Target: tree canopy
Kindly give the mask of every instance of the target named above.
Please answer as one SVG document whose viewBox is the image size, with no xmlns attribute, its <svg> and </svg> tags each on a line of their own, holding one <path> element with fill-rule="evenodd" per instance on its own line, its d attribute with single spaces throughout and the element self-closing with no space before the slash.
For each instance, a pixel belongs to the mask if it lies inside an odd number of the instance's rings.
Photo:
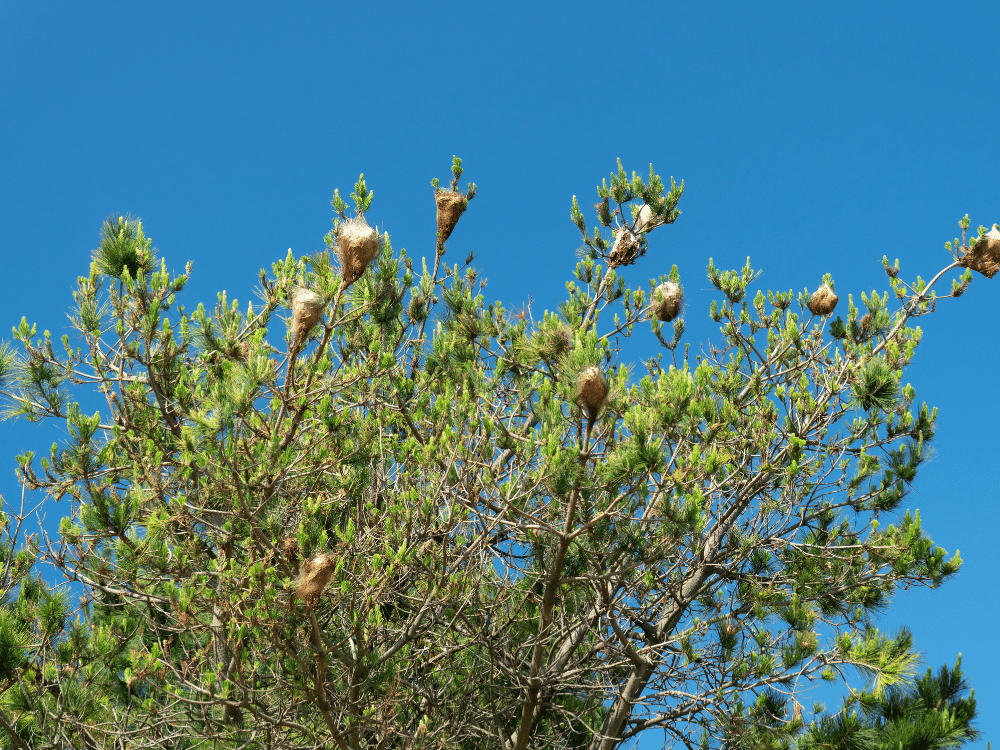
<svg viewBox="0 0 1000 750">
<path fill-rule="evenodd" d="M 859 694 L 850 696 L 842 710 L 834 715 L 821 715 L 808 727 L 797 746 L 801 750 L 816 750 L 833 747 L 856 750 L 952 750 L 980 737 L 973 724 L 976 713 L 976 702 L 973 694 L 965 695 L 969 688 L 963 676 L 960 655 L 953 668 L 943 665 L 935 677 L 929 668 L 925 675 L 904 685 L 897 685 L 875 694 Z"/>
<path fill-rule="evenodd" d="M 723 746 L 733 735 L 796 738 L 804 727 L 799 700 L 811 682 L 862 679 L 875 697 L 912 677 L 917 660 L 908 632 L 880 633 L 872 619 L 899 587 L 942 584 L 962 563 L 930 541 L 916 512 L 899 512 L 933 437 L 936 413 L 901 379 L 923 335 L 913 320 L 968 289 L 973 270 L 992 277 L 1000 257 L 1000 228 L 967 233 L 948 244 L 949 263 L 928 282 L 902 280 L 899 263 L 882 259 L 891 291 L 839 298 L 829 274 L 810 292 L 760 291 L 755 268 L 706 269 L 719 298 L 708 311 L 724 337 L 719 347 L 684 348 L 683 286 L 676 266 L 633 289 L 615 269 L 652 260 L 648 239 L 677 221 L 684 184 L 616 169 L 599 187 L 592 230 L 574 196 L 570 212 L 583 240 L 563 304 L 540 317 L 486 301 L 472 255 L 452 264 L 452 236 L 477 187 L 460 190 L 461 160 L 455 158 L 448 188 L 433 180 L 438 229 L 433 258 L 413 258 L 366 220 L 374 197 L 361 176 L 348 204 L 335 191 L 333 228 L 321 253 L 279 260 L 260 274 L 255 301 L 242 304 L 221 292 L 213 308 L 181 303 L 193 266 L 172 273 L 137 218 L 112 215 L 74 296 L 73 335 L 57 342 L 24 319 L 0 355 L 0 384 L 11 416 L 61 423 L 68 437 L 42 456 L 29 450 L 17 458 L 23 488 L 69 504 L 58 535 L 35 534 L 22 544 L 28 507 L 7 510 L 0 618 L 0 747 L 327 748 L 616 748 L 649 731 L 662 732 L 668 747 Z M 53 588 L 31 572 L 37 560 L 53 565 L 67 583 Z M 616 342 L 629 339 L 650 353 L 631 365 Z M 950 292 L 936 289 L 951 274 Z"/>
</svg>

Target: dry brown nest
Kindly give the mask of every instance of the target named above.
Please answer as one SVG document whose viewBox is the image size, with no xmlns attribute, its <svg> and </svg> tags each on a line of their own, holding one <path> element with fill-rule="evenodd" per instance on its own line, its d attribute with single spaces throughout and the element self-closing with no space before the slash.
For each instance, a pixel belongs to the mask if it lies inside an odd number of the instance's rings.
<svg viewBox="0 0 1000 750">
<path fill-rule="evenodd" d="M 328 553 L 315 556 L 306 560 L 302 566 L 302 570 L 296 585 L 296 593 L 305 603 L 309 608 L 314 608 L 318 605 L 320 597 L 324 588 L 335 570 L 337 557 Z"/>
<path fill-rule="evenodd" d="M 606 401 L 609 393 L 609 385 L 597 366 L 591 366 L 581 373 L 577 381 L 577 401 L 591 420 L 595 420 Z"/>
<path fill-rule="evenodd" d="M 977 238 L 969 250 L 959 261 L 963 266 L 980 273 L 988 278 L 992 278 L 1000 268 L 1000 226 L 994 224 L 991 230 L 981 237 Z"/>
<path fill-rule="evenodd" d="M 435 196 L 437 211 L 438 242 L 441 246 L 447 241 L 468 205 L 468 199 L 463 193 L 447 190 L 437 190 Z"/>
<path fill-rule="evenodd" d="M 833 312 L 838 302 L 839 298 L 828 284 L 825 283 L 812 294 L 808 303 L 807 307 L 813 314 L 821 316 L 827 316 Z"/>
<path fill-rule="evenodd" d="M 680 286 L 671 280 L 659 285 L 653 294 L 653 312 L 659 321 L 669 322 L 675 319 L 680 312 L 683 302 L 683 292 Z"/>
<path fill-rule="evenodd" d="M 610 253 L 609 260 L 609 266 L 612 268 L 633 264 L 640 256 L 641 246 L 639 239 L 634 235 L 626 227 L 622 227 L 616 232 L 615 240 Z"/>
<path fill-rule="evenodd" d="M 363 217 L 359 216 L 345 221 L 339 226 L 336 238 L 337 254 L 340 261 L 344 283 L 348 285 L 354 283 L 364 272 L 369 264 L 378 253 L 381 247 L 381 240 L 377 231 L 369 226 Z"/>
<path fill-rule="evenodd" d="M 313 291 L 305 288 L 296 288 L 291 295 L 291 306 L 293 314 L 293 341 L 296 348 L 300 347 L 307 337 L 309 332 L 322 316 L 325 305 L 320 296 Z"/>
</svg>

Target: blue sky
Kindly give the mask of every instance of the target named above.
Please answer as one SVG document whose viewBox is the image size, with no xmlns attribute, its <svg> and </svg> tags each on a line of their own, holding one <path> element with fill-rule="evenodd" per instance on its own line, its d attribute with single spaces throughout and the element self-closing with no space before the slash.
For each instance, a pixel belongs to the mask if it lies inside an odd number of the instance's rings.
<svg viewBox="0 0 1000 750">
<path fill-rule="evenodd" d="M 222 288 L 245 304 L 260 270 L 292 248 L 298 255 L 318 250 L 331 221 L 330 198 L 336 186 L 346 195 L 362 171 L 376 196 L 370 216 L 412 255 L 432 255 L 435 226 L 429 179 L 446 177 L 454 153 L 481 189 L 450 242 L 456 261 L 473 249 L 492 296 L 512 308 L 532 299 L 535 314 L 561 301 L 580 239 L 568 216 L 572 194 L 586 207 L 596 199 L 594 188 L 621 157 L 626 168 L 686 180 L 678 223 L 651 235 L 651 252 L 627 278 L 642 283 L 677 264 L 688 293 L 688 342 L 719 336 L 706 314 L 712 297 L 703 271 L 711 255 L 719 268 L 737 267 L 750 255 L 764 288 L 799 291 L 832 272 L 840 295 L 888 288 L 879 260 L 900 258 L 903 278 L 929 277 L 949 262 L 943 247 L 967 212 L 974 227 L 1000 221 L 1000 65 L 997 54 L 1000 3 L 635 3 L 619 9 L 608 3 L 252 3 L 48 3 L 3 0 L 0 9 L 0 250 L 7 282 L 0 298 L 0 340 L 22 315 L 61 336 L 76 277 L 86 273 L 102 219 L 114 211 L 138 215 L 172 269 L 195 263 L 186 301 L 211 303 Z M 910 500 L 937 543 L 966 560 L 960 576 L 940 589 L 899 593 L 883 625 L 910 625 L 930 667 L 953 661 L 959 651 L 979 702 L 984 740 L 1000 736 L 1000 677 L 994 623 L 999 619 L 996 479 L 998 334 L 995 323 L 1000 284 L 977 275 L 968 293 L 919 321 L 926 335 L 907 377 L 923 400 L 940 408 L 935 458 L 923 467 Z M 6 422 L 0 426 L 0 493 L 15 500 L 14 454 L 58 440 L 50 428 Z"/>
</svg>

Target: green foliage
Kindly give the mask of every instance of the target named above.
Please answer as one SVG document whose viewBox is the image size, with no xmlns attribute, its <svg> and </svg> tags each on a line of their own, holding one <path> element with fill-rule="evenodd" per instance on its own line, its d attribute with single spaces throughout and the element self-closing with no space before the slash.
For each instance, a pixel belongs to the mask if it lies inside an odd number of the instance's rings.
<svg viewBox="0 0 1000 750">
<path fill-rule="evenodd" d="M 0 498 L 5 511 L 0 518 L 0 720 L 0 749 L 51 746 L 67 747 L 106 746 L 102 733 L 94 728 L 100 725 L 102 712 L 111 702 L 121 707 L 127 706 L 114 691 L 114 676 L 94 668 L 88 628 L 79 619 L 69 624 L 69 597 L 64 589 L 53 589 L 32 573 L 38 554 L 37 537 L 22 537 L 30 511 L 22 495 L 21 507 L 13 508 Z"/>
<path fill-rule="evenodd" d="M 156 252 L 151 246 L 151 240 L 145 237 L 141 221 L 129 216 L 108 216 L 101 229 L 101 240 L 99 248 L 94 252 L 92 268 L 96 273 L 109 276 L 120 281 L 135 281 L 140 275 L 149 271 L 152 267 Z"/>
<path fill-rule="evenodd" d="M 2 344 L 0 347 L 0 387 L 6 387 L 9 377 L 15 372 L 16 362 L 15 354 L 7 344 Z"/>
<path fill-rule="evenodd" d="M 880 634 L 869 624 L 899 586 L 940 585 L 962 562 L 933 544 L 912 512 L 880 522 L 899 507 L 930 450 L 936 416 L 901 379 L 922 335 L 909 321 L 934 309 L 936 280 L 906 284 L 894 266 L 888 279 L 902 305 L 890 311 L 888 294 L 865 294 L 824 332 L 807 309 L 808 295 L 754 289 L 758 270 L 708 268 L 709 281 L 721 294 L 708 313 L 721 329 L 721 345 L 689 357 L 680 315 L 667 333 L 653 311 L 661 283 L 682 284 L 676 265 L 635 289 L 615 269 L 646 256 L 653 231 L 677 221 L 684 185 L 626 172 L 621 164 L 599 188 L 592 232 L 575 197 L 569 214 L 584 243 L 559 310 L 536 313 L 488 302 L 471 253 L 462 265 L 444 263 L 445 241 L 418 262 L 384 238 L 363 274 L 345 279 L 331 253 L 348 207 L 335 190 L 328 250 L 305 259 L 289 254 L 260 275 L 259 299 L 242 305 L 222 292 L 213 306 L 178 303 L 191 271 L 170 272 L 135 219 L 106 221 L 90 274 L 79 279 L 72 318 L 76 338 L 58 349 L 26 319 L 13 333 L 18 349 L 0 349 L 0 385 L 12 414 L 61 424 L 66 439 L 48 452 L 17 457 L 23 488 L 69 501 L 58 541 L 11 554 L 0 640 L 4 668 L 25 678 L 0 684 L 6 714 L 16 717 L 4 742 L 34 746 L 313 747 L 557 747 L 608 750 L 661 727 L 672 742 L 789 747 L 802 729 L 796 686 L 854 669 L 875 683 L 874 701 L 910 676 L 915 658 L 909 636 Z M 81 607 L 28 573 L 37 553 L 83 593 Z M 659 350 L 638 373 L 619 357 L 618 341 L 631 336 Z M 373 193 L 361 175 L 351 195 L 357 215 L 371 210 Z M 455 192 L 464 169 L 456 156 L 449 188 Z"/>
<path fill-rule="evenodd" d="M 854 399 L 858 406 L 867 411 L 877 409 L 883 412 L 889 412 L 897 406 L 899 398 L 899 388 L 895 373 L 885 360 L 880 358 L 875 358 L 861 365 L 852 384 Z"/>
<path fill-rule="evenodd" d="M 363 215 L 370 207 L 373 199 L 374 192 L 367 189 L 365 182 L 363 172 L 355 186 L 355 191 L 351 193 L 351 197 L 355 204 L 356 210 L 359 216 Z M 337 202 L 339 195 L 335 192 L 334 207 L 336 211 L 337 208 Z"/>
<path fill-rule="evenodd" d="M 954 750 L 980 737 L 973 723 L 976 717 L 976 701 L 963 678 L 960 655 L 953 669 L 944 664 L 936 677 L 929 668 L 923 677 L 878 693 L 863 692 L 848 700 L 841 711 L 833 715 L 824 714 L 812 722 L 795 746 L 800 750 L 839 747 L 870 748 L 874 750 Z"/>
<path fill-rule="evenodd" d="M 25 626 L 14 615 L 13 610 L 6 608 L 0 608 L 0 681 L 6 682 L 15 678 L 17 671 L 23 666 L 27 659 L 26 651 L 29 644 L 28 636 Z"/>
</svg>

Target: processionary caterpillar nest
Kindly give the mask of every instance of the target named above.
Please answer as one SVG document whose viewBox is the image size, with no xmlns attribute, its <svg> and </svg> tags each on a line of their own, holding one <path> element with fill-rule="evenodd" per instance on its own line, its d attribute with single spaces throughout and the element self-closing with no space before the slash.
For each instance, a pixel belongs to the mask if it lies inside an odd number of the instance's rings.
<svg viewBox="0 0 1000 750">
<path fill-rule="evenodd" d="M 680 286 L 672 281 L 667 281 L 659 286 L 653 293 L 653 311 L 659 321 L 669 322 L 675 319 L 680 312 L 683 301 L 683 292 Z"/>
<path fill-rule="evenodd" d="M 613 268 L 634 263 L 639 256 L 640 252 L 640 243 L 637 237 L 630 232 L 627 227 L 622 227 L 616 233 L 615 240 L 610 253 L 609 260 L 609 266 Z"/>
<path fill-rule="evenodd" d="M 835 308 L 839 299 L 832 289 L 828 284 L 825 283 L 813 293 L 806 307 L 815 315 L 824 316 L 831 314 Z"/>
<path fill-rule="evenodd" d="M 580 374 L 577 383 L 577 399 L 591 420 L 595 420 L 606 401 L 609 393 L 609 385 L 597 366 L 591 366 Z"/>
<path fill-rule="evenodd" d="M 994 224 L 991 230 L 983 236 L 976 239 L 969 251 L 959 261 L 963 266 L 980 273 L 988 278 L 992 278 L 1000 268 L 1000 226 Z"/>
<path fill-rule="evenodd" d="M 344 283 L 348 285 L 353 284 L 364 272 L 369 264 L 378 253 L 381 247 L 381 242 L 378 232 L 369 226 L 362 215 L 343 222 L 339 227 L 336 238 L 337 254 L 340 261 Z"/>
<path fill-rule="evenodd" d="M 437 211 L 438 242 L 441 246 L 447 241 L 468 205 L 468 198 L 460 192 L 444 190 L 437 190 L 435 196 Z"/>
<path fill-rule="evenodd" d="M 644 204 L 638 211 L 636 222 L 636 230 L 640 232 L 649 232 L 663 223 L 663 219 L 657 216 L 650 205 Z"/>
<path fill-rule="evenodd" d="M 314 291 L 304 288 L 296 288 L 291 295 L 291 306 L 293 314 L 293 344 L 297 349 L 306 339 L 310 330 L 321 318 L 325 307 L 321 298 Z"/>
<path fill-rule="evenodd" d="M 301 573 L 296 588 L 296 592 L 309 608 L 315 608 L 318 604 L 323 590 L 335 570 L 337 557 L 328 553 L 315 556 L 306 560 L 303 564 Z"/>
</svg>

